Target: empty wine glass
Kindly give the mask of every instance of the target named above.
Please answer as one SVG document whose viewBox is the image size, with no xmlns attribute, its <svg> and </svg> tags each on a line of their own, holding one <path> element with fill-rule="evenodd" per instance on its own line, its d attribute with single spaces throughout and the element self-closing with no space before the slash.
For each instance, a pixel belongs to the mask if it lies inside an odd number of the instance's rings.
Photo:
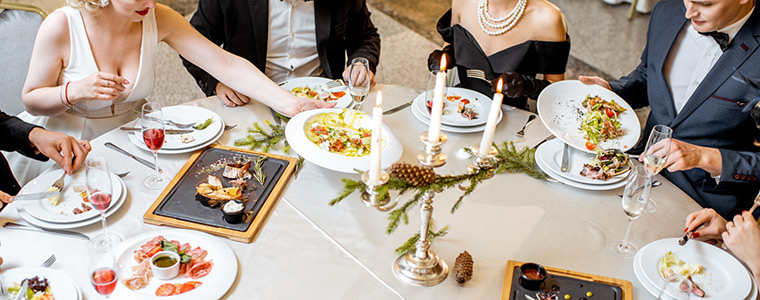
<svg viewBox="0 0 760 300">
<path fill-rule="evenodd" d="M 91 242 L 93 247 L 97 249 L 102 250 L 110 247 L 111 245 L 122 241 L 122 238 L 116 234 L 108 231 L 105 213 L 111 203 L 112 195 L 112 187 L 111 176 L 107 164 L 106 159 L 102 157 L 96 157 L 88 160 L 86 164 L 86 186 L 88 198 L 91 204 L 100 214 L 103 227 L 103 233 L 95 237 Z"/>
<path fill-rule="evenodd" d="M 160 173 L 157 161 L 157 155 L 158 151 L 163 145 L 165 136 L 164 125 L 165 127 L 161 104 L 156 102 L 150 102 L 142 105 L 142 116 L 140 121 L 143 135 L 143 139 L 146 145 L 154 155 L 154 160 L 155 174 L 148 176 L 144 182 L 145 186 L 152 189 L 162 189 L 169 181 L 168 177 Z"/>
<path fill-rule="evenodd" d="M 364 99 L 370 90 L 370 77 L 369 63 L 366 58 L 354 58 L 351 63 L 350 68 L 348 81 L 349 85 L 349 92 L 352 96 L 353 102 L 350 108 L 360 110 Z"/>
<path fill-rule="evenodd" d="M 622 199 L 622 207 L 629 220 L 625 235 L 623 241 L 617 241 L 610 245 L 610 249 L 615 256 L 630 257 L 635 255 L 638 249 L 635 245 L 628 240 L 632 223 L 634 219 L 638 218 L 645 210 L 651 189 L 652 178 L 651 171 L 642 165 L 636 165 L 631 167 L 631 173 L 630 178 L 625 187 Z"/>
<path fill-rule="evenodd" d="M 427 87 L 425 94 L 425 105 L 427 109 L 428 114 L 427 116 L 429 117 L 431 113 L 434 96 L 435 90 L 436 80 L 437 74 L 442 71 L 437 70 L 433 70 L 428 74 Z M 444 85 L 443 91 L 444 97 L 443 105 L 444 109 L 446 104 L 445 97 L 448 87 Z"/>
<path fill-rule="evenodd" d="M 671 128 L 665 125 L 657 125 L 653 127 L 645 149 L 641 155 L 645 166 L 651 170 L 653 176 L 659 173 L 666 165 L 670 150 L 673 131 Z M 647 206 L 646 212 L 655 212 L 657 207 L 656 202 L 650 199 Z"/>
<path fill-rule="evenodd" d="M 92 243 L 88 248 L 88 254 L 87 258 L 88 262 L 88 272 L 89 280 L 97 293 L 105 296 L 105 299 L 108 299 L 115 289 L 118 281 L 118 276 L 116 258 L 113 248 L 110 246 L 104 249 L 100 249 L 92 247 Z"/>
</svg>

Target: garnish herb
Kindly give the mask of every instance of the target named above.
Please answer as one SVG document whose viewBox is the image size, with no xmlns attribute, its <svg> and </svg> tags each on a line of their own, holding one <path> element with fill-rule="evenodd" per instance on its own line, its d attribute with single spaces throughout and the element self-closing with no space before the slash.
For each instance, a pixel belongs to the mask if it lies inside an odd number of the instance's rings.
<svg viewBox="0 0 760 300">
<path fill-rule="evenodd" d="M 204 122 L 200 124 L 193 126 L 196 130 L 202 130 L 208 127 L 209 126 L 213 123 L 213 118 L 209 118 Z"/>
</svg>

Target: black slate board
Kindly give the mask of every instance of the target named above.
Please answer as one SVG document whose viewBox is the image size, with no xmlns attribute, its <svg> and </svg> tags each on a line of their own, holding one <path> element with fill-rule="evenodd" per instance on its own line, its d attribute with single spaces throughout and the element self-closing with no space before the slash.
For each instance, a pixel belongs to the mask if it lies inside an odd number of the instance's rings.
<svg viewBox="0 0 760 300">
<path fill-rule="evenodd" d="M 521 275 L 520 267 L 519 265 L 514 268 L 512 278 L 510 300 L 526 300 L 525 294 L 537 300 L 536 292 L 552 292 L 552 287 L 556 285 L 560 288 L 557 294 L 557 299 L 565 299 L 564 294 L 569 294 L 572 300 L 577 300 L 585 298 L 589 300 L 599 299 L 622 300 L 623 294 L 623 289 L 618 286 L 600 282 L 596 282 L 570 277 L 550 273 L 547 273 L 547 277 L 539 291 L 533 291 L 523 288 L 518 281 Z M 585 293 L 590 292 L 594 293 L 592 297 L 587 297 Z"/>
<path fill-rule="evenodd" d="M 229 180 L 222 176 L 223 168 L 210 172 L 200 172 L 223 159 L 230 162 L 240 158 L 247 158 L 254 159 L 260 156 L 239 152 L 231 152 L 227 150 L 212 147 L 204 150 L 194 164 L 171 190 L 155 210 L 155 214 L 167 217 L 244 232 L 248 229 L 289 163 L 288 161 L 269 157 L 264 162 L 262 168 L 266 175 L 264 188 L 252 178 L 247 180 L 248 187 L 243 194 L 243 199 L 246 199 L 245 206 L 246 215 L 243 221 L 237 224 L 231 224 L 225 221 L 220 208 L 212 208 L 204 206 L 195 198 L 196 188 L 200 183 L 207 182 L 207 175 L 213 175 L 219 178 L 225 187 L 230 186 Z"/>
</svg>

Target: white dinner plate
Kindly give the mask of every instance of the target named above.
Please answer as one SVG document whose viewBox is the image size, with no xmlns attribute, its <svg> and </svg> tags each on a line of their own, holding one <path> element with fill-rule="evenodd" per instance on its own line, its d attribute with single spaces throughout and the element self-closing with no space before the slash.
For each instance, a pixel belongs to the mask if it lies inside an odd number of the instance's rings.
<svg viewBox="0 0 760 300">
<path fill-rule="evenodd" d="M 669 250 L 678 255 L 683 262 L 694 264 L 701 264 L 705 267 L 701 273 L 692 276 L 693 281 L 699 285 L 705 293 L 704 299 L 745 299 L 750 293 L 752 289 L 752 281 L 744 266 L 732 255 L 717 247 L 697 240 L 691 240 L 684 246 L 678 246 L 678 238 L 665 238 L 648 244 L 639 250 L 637 254 L 640 258 L 639 263 L 643 271 L 643 275 L 649 283 L 655 286 L 662 285 L 664 280 L 659 274 L 658 269 L 660 261 Z"/>
<path fill-rule="evenodd" d="M 117 259 L 119 282 L 110 298 L 115 299 L 219 299 L 227 293 L 237 277 L 238 265 L 236 257 L 233 251 L 221 238 L 197 231 L 178 229 L 163 229 L 158 231 L 146 232 L 132 237 L 114 246 Z M 196 280 L 185 277 L 181 275 L 169 280 L 160 280 L 154 277 L 145 288 L 132 291 L 123 284 L 123 280 L 132 276 L 132 267 L 138 264 L 135 260 L 133 252 L 152 239 L 160 235 L 169 240 L 174 240 L 183 244 L 188 242 L 193 249 L 197 247 L 207 251 L 206 261 L 213 260 L 213 266 L 209 274 Z M 202 285 L 190 291 L 181 294 L 168 297 L 160 297 L 154 295 L 160 285 L 167 283 L 184 283 L 189 281 L 201 281 Z"/>
<path fill-rule="evenodd" d="M 583 108 L 582 101 L 589 95 L 593 96 L 597 95 L 607 101 L 613 100 L 627 110 L 617 116 L 622 128 L 625 132 L 623 136 L 602 142 L 597 145 L 607 149 L 616 148 L 625 151 L 635 146 L 639 138 L 641 129 L 638 117 L 629 104 L 619 96 L 613 92 L 597 85 L 587 85 L 575 80 L 565 80 L 551 84 L 541 92 L 537 100 L 537 110 L 540 118 L 547 129 L 558 138 L 569 145 L 582 151 L 594 153 L 585 147 L 586 140 L 580 126 L 587 109 Z"/>
<path fill-rule="evenodd" d="M 300 77 L 287 80 L 281 84 L 281 87 L 290 93 L 295 87 L 308 87 L 313 89 L 322 90 L 326 92 L 345 92 L 345 95 L 333 101 L 325 101 L 328 102 L 335 102 L 336 104 L 335 108 L 346 108 L 350 106 L 352 102 L 352 99 L 349 93 L 347 86 L 341 86 L 330 89 L 327 88 L 325 84 L 334 80 L 329 78 L 317 77 Z"/>
<path fill-rule="evenodd" d="M 299 113 L 288 122 L 285 129 L 285 134 L 288 142 L 293 149 L 300 155 L 309 161 L 324 168 L 345 173 L 356 173 L 355 169 L 362 170 L 368 170 L 370 163 L 370 155 L 358 157 L 351 157 L 327 151 L 323 149 L 318 145 L 309 140 L 305 133 L 305 125 L 317 115 L 323 113 L 340 113 L 344 109 L 328 108 L 311 110 Z M 386 169 L 400 159 L 403 152 L 403 145 L 391 128 L 384 123 L 382 126 L 382 140 L 384 146 L 381 153 L 381 168 Z M 365 113 L 361 112 L 362 116 L 359 122 L 360 127 L 372 129 L 372 117 Z"/>
<path fill-rule="evenodd" d="M 47 279 L 52 294 L 55 299 L 82 299 L 81 291 L 73 279 L 62 272 L 51 268 L 33 267 L 20 267 L 4 270 L 0 275 L 0 279 L 5 290 L 6 295 L 9 295 L 7 288 L 13 286 L 14 282 L 20 284 L 23 279 L 37 276 Z"/>
<path fill-rule="evenodd" d="M 626 184 L 627 180 L 622 180 L 618 182 L 610 184 L 603 184 L 599 185 L 591 184 L 586 184 L 570 180 L 564 177 L 559 175 L 547 167 L 546 163 L 540 158 L 542 157 L 536 154 L 536 162 L 540 169 L 544 171 L 548 176 L 569 186 L 587 190 L 609 190 L 616 189 L 622 187 Z M 540 144 L 539 149 L 547 144 L 545 143 L 541 145 Z M 536 152 L 539 152 L 538 148 Z"/>
<path fill-rule="evenodd" d="M 29 223 L 36 226 L 49 229 L 68 229 L 82 227 L 98 222 L 100 222 L 100 217 L 95 217 L 77 222 L 63 223 L 56 223 L 43 221 L 36 218 L 31 215 L 20 206 L 16 206 L 17 211 L 22 218 Z M 108 209 L 105 214 L 106 217 L 110 216 L 120 208 L 125 201 L 127 194 L 127 190 L 123 181 L 119 178 L 119 182 L 123 191 L 120 197 L 116 199 Z"/>
<path fill-rule="evenodd" d="M 189 148 L 193 148 L 206 143 L 214 138 L 223 128 L 224 123 L 219 115 L 207 109 L 195 106 L 178 105 L 161 108 L 164 120 L 185 124 L 196 122 L 197 126 L 212 118 L 212 123 L 207 127 L 201 130 L 197 130 L 192 127 L 183 129 L 192 129 L 193 132 L 186 134 L 169 134 L 165 135 L 164 143 L 161 148 L 163 150 L 176 150 Z M 142 145 L 147 149 L 143 140 L 142 132 L 134 132 L 134 135 L 137 140 L 142 141 Z M 182 129 L 167 124 L 164 129 Z M 191 138 L 191 141 L 183 144 L 182 137 Z M 140 128 L 139 118 L 135 127 Z"/>
<path fill-rule="evenodd" d="M 622 180 L 628 176 L 628 172 L 615 176 L 606 180 L 596 180 L 580 175 L 582 169 L 584 164 L 590 164 L 596 155 L 584 152 L 571 148 L 568 149 L 568 167 L 567 172 L 561 172 L 561 164 L 564 147 L 564 143 L 557 139 L 553 139 L 541 145 L 536 151 L 535 155 L 540 156 L 545 165 L 555 173 L 567 179 L 582 183 L 594 185 L 600 185 L 616 183 Z"/>
<path fill-rule="evenodd" d="M 189 148 L 175 149 L 163 149 L 163 147 L 157 152 L 160 154 L 180 154 L 193 152 L 200 149 L 204 148 L 209 145 L 213 143 L 217 140 L 223 135 L 224 131 L 224 122 L 220 118 L 221 129 L 214 137 L 201 144 Z M 128 137 L 130 141 L 140 149 L 149 152 L 151 150 L 147 147 L 142 139 L 142 136 L 137 136 L 129 133 Z M 139 122 L 135 124 L 139 126 Z"/>
<path fill-rule="evenodd" d="M 446 132 L 461 133 L 472 133 L 481 132 L 485 130 L 485 125 L 466 127 L 460 127 L 445 125 L 441 124 L 441 130 Z M 429 117 L 426 117 L 423 112 L 420 111 L 413 105 L 411 110 L 414 117 L 423 123 L 429 126 Z M 503 114 L 500 114 L 497 120 L 497 124 L 502 120 Z"/>
<path fill-rule="evenodd" d="M 81 208 L 81 204 L 84 203 L 83 199 L 80 193 L 74 191 L 74 186 L 79 186 L 84 190 L 86 185 L 85 170 L 82 168 L 70 176 L 64 178 L 64 187 L 61 193 L 62 198 L 57 206 L 52 206 L 47 199 L 23 201 L 19 201 L 28 214 L 42 221 L 56 223 L 74 223 L 93 218 L 100 214 L 90 203 L 85 203 L 93 209 L 79 214 L 72 213 L 75 208 Z M 56 170 L 42 174 L 24 186 L 22 194 L 30 193 L 43 192 L 47 190 L 62 174 L 64 170 Z M 118 177 L 111 172 L 112 190 L 112 199 L 117 199 L 121 197 L 123 189 Z M 108 208 L 114 206 L 114 201 L 112 201 Z"/>
<path fill-rule="evenodd" d="M 486 96 L 478 92 L 464 88 L 454 87 L 448 87 L 444 103 L 444 111 L 441 120 L 442 124 L 451 126 L 460 127 L 480 126 L 486 124 L 490 111 L 492 100 Z M 470 102 L 464 107 L 473 108 L 478 115 L 478 117 L 472 120 L 467 119 L 457 112 L 459 102 L 464 99 Z M 418 112 L 423 112 L 423 116 L 429 119 L 430 115 L 426 107 L 426 101 L 425 96 L 427 92 L 423 92 L 417 96 L 412 105 L 416 107 Z M 454 100 L 453 97 L 462 97 L 458 100 Z"/>
</svg>

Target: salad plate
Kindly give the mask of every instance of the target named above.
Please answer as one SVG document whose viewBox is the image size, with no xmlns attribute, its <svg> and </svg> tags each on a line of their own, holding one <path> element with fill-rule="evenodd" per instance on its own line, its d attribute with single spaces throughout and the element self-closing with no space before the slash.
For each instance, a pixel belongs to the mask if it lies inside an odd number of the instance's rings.
<svg viewBox="0 0 760 300">
<path fill-rule="evenodd" d="M 744 266 L 737 259 L 727 252 L 715 246 L 696 240 L 691 240 L 683 246 L 678 246 L 678 238 L 665 238 L 643 246 L 636 255 L 642 276 L 650 285 L 660 286 L 665 282 L 658 270 L 661 260 L 669 250 L 683 261 L 690 264 L 700 264 L 704 267 L 701 272 L 692 276 L 693 281 L 706 293 L 704 299 L 745 299 L 751 292 L 753 283 L 751 277 Z M 677 297 L 670 294 L 666 291 L 670 297 Z"/>
<path fill-rule="evenodd" d="M 93 208 L 88 211 L 76 214 L 72 211 L 76 209 L 82 209 L 83 199 L 87 197 L 85 190 L 86 185 L 84 167 L 70 176 L 66 176 L 64 180 L 65 182 L 58 205 L 54 206 L 46 199 L 19 202 L 23 208 L 28 214 L 37 219 L 42 221 L 54 223 L 73 223 L 94 218 L 100 214 L 91 204 L 86 203 L 87 207 Z M 30 193 L 43 192 L 47 190 L 62 174 L 62 169 L 42 174 L 25 185 L 22 194 Z M 112 198 L 116 199 L 120 198 L 124 190 L 119 177 L 111 172 L 112 192 Z M 109 208 L 115 205 L 113 200 Z M 74 190 L 81 189 L 80 193 Z"/>
<path fill-rule="evenodd" d="M 587 148 L 586 144 L 588 140 L 580 127 L 589 110 L 582 105 L 587 96 L 599 96 L 602 100 L 613 101 L 626 111 L 615 115 L 615 119 L 620 122 L 620 128 L 623 132 L 621 136 L 599 142 L 597 146 L 607 149 L 615 148 L 626 151 L 635 146 L 638 141 L 641 130 L 638 117 L 629 104 L 619 96 L 613 92 L 597 85 L 586 85 L 577 80 L 564 80 L 552 84 L 542 91 L 537 100 L 537 110 L 542 122 L 549 131 L 562 141 L 575 148 L 588 153 L 595 153 L 592 149 Z"/>
<path fill-rule="evenodd" d="M 355 169 L 362 170 L 368 170 L 370 163 L 369 153 L 365 152 L 363 156 L 349 156 L 329 151 L 309 139 L 310 132 L 316 118 L 332 113 L 346 116 L 346 123 L 350 128 L 357 129 L 362 128 L 368 130 L 372 128 L 372 119 L 370 115 L 360 111 L 346 109 L 325 108 L 301 112 L 289 121 L 285 129 L 286 138 L 293 149 L 300 155 L 309 161 L 324 168 L 345 173 L 356 173 Z M 382 155 L 381 166 L 384 170 L 400 159 L 403 152 L 402 144 L 394 132 L 387 124 L 382 124 Z M 347 146 L 347 151 L 357 151 L 351 146 Z M 349 115 L 354 116 L 348 121 Z M 340 129 L 336 127 L 331 129 Z"/>
<path fill-rule="evenodd" d="M 441 124 L 441 130 L 446 132 L 461 133 L 470 133 L 481 132 L 485 130 L 485 125 L 464 127 L 458 127 Z M 429 115 L 425 112 L 419 111 L 417 107 L 413 105 L 411 109 L 413 116 L 423 123 L 429 126 Z M 497 123 L 501 121 L 503 114 L 499 114 L 497 121 Z"/>
<path fill-rule="evenodd" d="M 20 267 L 4 270 L 0 275 L 0 280 L 5 289 L 5 293 L 8 293 L 7 287 L 13 287 L 14 283 L 21 284 L 22 279 L 31 278 L 37 276 L 48 280 L 50 292 L 55 299 L 82 299 L 81 290 L 72 278 L 60 271 L 51 268 L 33 267 Z"/>
<path fill-rule="evenodd" d="M 603 180 L 599 180 L 593 179 L 580 175 L 581 171 L 585 164 L 591 164 L 596 155 L 576 150 L 577 149 L 569 149 L 569 162 L 567 172 L 561 172 L 561 165 L 564 143 L 558 139 L 553 139 L 542 144 L 541 147 L 537 148 L 535 153 L 536 157 L 540 156 L 545 165 L 556 174 L 567 179 L 586 184 L 597 185 L 613 184 L 627 178 L 628 172 Z"/>
<path fill-rule="evenodd" d="M 221 120 L 220 122 L 222 129 L 218 131 L 214 137 L 204 142 L 193 147 L 177 149 L 164 149 L 163 147 L 157 152 L 160 154 L 177 154 L 190 153 L 203 148 L 213 143 L 218 140 L 222 136 L 224 132 L 223 128 L 225 123 Z M 128 137 L 131 142 L 138 148 L 145 151 L 150 152 L 150 150 L 145 144 L 141 136 L 130 134 L 129 133 Z M 136 124 L 139 125 L 139 122 Z"/>
<path fill-rule="evenodd" d="M 536 163 L 540 169 L 544 171 L 548 176 L 556 180 L 569 186 L 586 190 L 609 190 L 616 189 L 622 187 L 626 184 L 627 180 L 622 180 L 614 183 L 608 184 L 589 184 L 583 183 L 568 179 L 558 174 L 546 165 L 548 164 L 543 160 L 543 156 L 537 154 L 535 157 Z M 542 150 L 542 147 L 547 147 L 546 142 L 537 147 L 536 153 L 539 153 L 539 151 L 548 151 L 545 148 Z"/>
<path fill-rule="evenodd" d="M 444 110 L 441 120 L 441 124 L 456 127 L 465 127 L 485 125 L 487 121 L 491 106 L 492 100 L 488 97 L 478 92 L 464 88 L 454 87 L 449 87 L 445 96 L 444 103 Z M 415 106 L 418 112 L 422 112 L 424 117 L 430 119 L 430 114 L 427 109 L 426 96 L 427 92 L 423 92 L 415 98 L 412 105 Z M 478 116 L 472 119 L 468 119 L 458 112 L 460 105 L 464 108 L 475 112 Z M 500 111 L 500 119 L 502 113 Z"/>
<path fill-rule="evenodd" d="M 159 297 L 155 295 L 159 286 L 168 283 L 185 283 L 189 281 L 197 281 L 203 283 L 194 289 L 181 294 L 171 296 L 170 299 L 219 299 L 225 295 L 236 279 L 238 270 L 238 263 L 235 255 L 231 248 L 221 239 L 202 232 L 180 229 L 165 229 L 156 231 L 146 232 L 132 237 L 114 246 L 114 252 L 116 256 L 119 281 L 111 297 L 115 299 L 167 299 L 167 297 Z M 145 287 L 134 290 L 130 289 L 124 284 L 125 280 L 132 276 L 134 267 L 138 265 L 134 253 L 144 245 L 159 236 L 171 241 L 177 241 L 182 244 L 187 243 L 193 248 L 199 247 L 208 253 L 203 260 L 213 262 L 208 274 L 195 280 L 181 275 L 169 280 L 162 280 L 152 277 Z"/>
<path fill-rule="evenodd" d="M 314 99 L 322 99 L 327 102 L 335 102 L 336 104 L 335 108 L 348 108 L 352 103 L 352 99 L 348 91 L 347 86 L 340 86 L 332 88 L 328 88 L 326 84 L 334 79 L 319 77 L 300 77 L 287 80 L 280 84 L 282 88 L 295 95 L 300 97 Z"/>
</svg>

